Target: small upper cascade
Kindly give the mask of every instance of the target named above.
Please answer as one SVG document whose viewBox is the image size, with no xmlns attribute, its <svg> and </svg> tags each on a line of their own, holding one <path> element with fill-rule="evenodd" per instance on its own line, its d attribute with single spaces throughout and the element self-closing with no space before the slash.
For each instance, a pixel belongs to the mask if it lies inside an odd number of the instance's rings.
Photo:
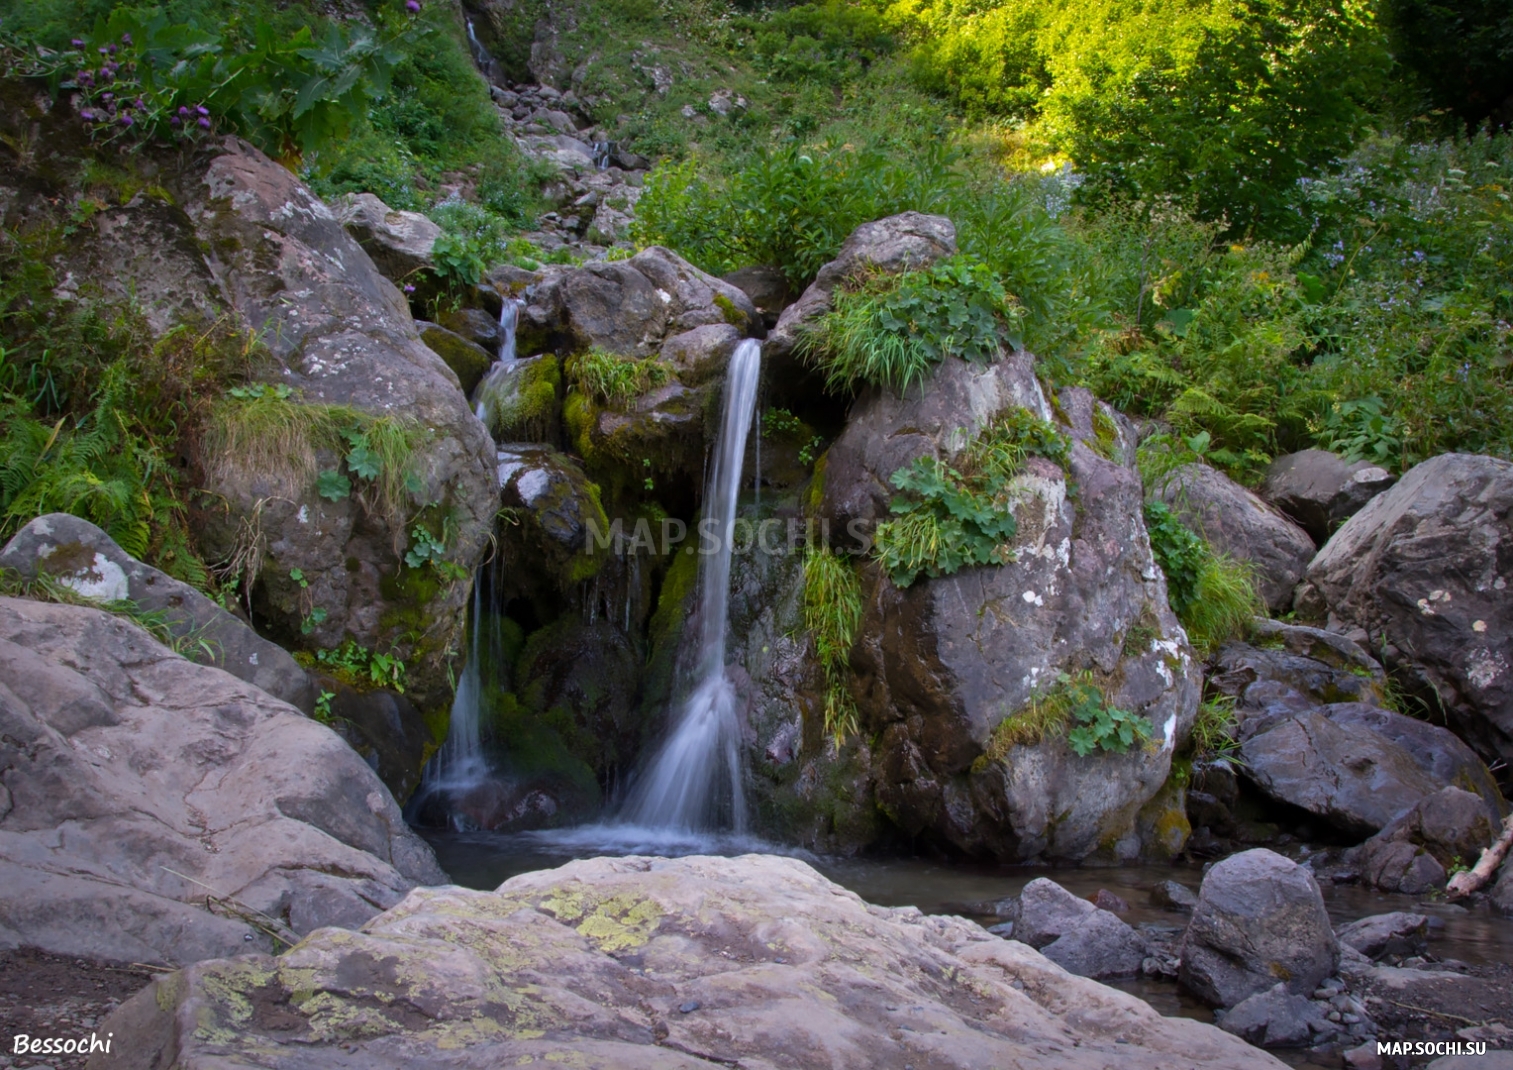
<svg viewBox="0 0 1513 1070">
<path fill-rule="evenodd" d="M 448 736 L 442 747 L 427 765 L 416 799 L 420 806 L 429 798 L 440 797 L 447 801 L 483 783 L 491 771 L 483 749 L 481 726 L 485 668 L 501 663 L 503 645 L 496 614 L 485 612 L 484 588 L 490 586 L 486 567 L 475 579 L 472 603 L 471 632 L 468 657 L 457 686 L 451 709 Z M 455 808 L 448 806 L 448 811 L 455 814 Z"/>
<path fill-rule="evenodd" d="M 727 639 L 732 547 L 736 507 L 742 484 L 744 455 L 753 420 L 760 371 L 761 343 L 749 339 L 739 344 L 730 360 L 726 378 L 724 412 L 705 495 L 705 511 L 699 526 L 701 541 L 717 539 L 717 549 L 700 557 L 698 582 L 699 654 L 690 692 L 670 735 L 628 799 L 621 818 L 635 825 L 697 832 L 725 828 L 739 835 L 747 829 L 747 811 L 740 764 L 737 695 L 726 673 L 725 647 Z"/>
</svg>

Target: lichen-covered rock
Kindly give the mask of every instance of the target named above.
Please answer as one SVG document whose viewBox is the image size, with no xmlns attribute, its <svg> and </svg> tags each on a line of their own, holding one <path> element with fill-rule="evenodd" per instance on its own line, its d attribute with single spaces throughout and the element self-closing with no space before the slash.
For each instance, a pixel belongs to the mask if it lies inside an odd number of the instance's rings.
<svg viewBox="0 0 1513 1070">
<path fill-rule="evenodd" d="M 1228 642 L 1217 652 L 1206 686 L 1213 691 L 1234 698 L 1240 726 L 1253 732 L 1278 717 L 1310 711 L 1320 706 L 1337 703 L 1360 703 L 1381 706 L 1386 694 L 1386 677 L 1380 665 L 1354 642 L 1331 631 L 1257 619 L 1252 626 L 1250 642 Z"/>
<path fill-rule="evenodd" d="M 1366 461 L 1348 462 L 1334 453 L 1317 449 L 1309 449 L 1276 458 L 1267 470 L 1262 490 L 1264 497 L 1305 530 L 1317 545 L 1322 546 L 1340 525 L 1378 494 L 1388 489 L 1396 478 L 1383 468 Z"/>
<path fill-rule="evenodd" d="M 455 1068 L 562 1062 L 586 1068 L 832 1067 L 839 1070 L 1013 1066 L 1033 1070 L 1163 1070 L 1187 1065 L 1269 1070 L 1282 1064 L 1213 1027 L 1186 1018 L 1162 1018 L 1140 999 L 1069 974 L 1023 944 L 999 939 L 962 920 L 869 906 L 794 859 L 746 855 L 740 858 L 596 859 L 514 878 L 492 893 L 450 888 L 417 892 L 357 935 L 331 930 L 313 935 L 280 957 L 254 956 L 202 964 L 154 983 L 105 1022 L 118 1048 L 150 1060 L 165 1052 L 184 1070 L 246 1062 L 274 1070 L 324 1070 L 343 1066 Z"/>
<path fill-rule="evenodd" d="M 1306 532 L 1251 492 L 1209 466 L 1195 463 L 1176 468 L 1158 489 L 1158 493 L 1188 527 L 1206 539 L 1215 551 L 1253 565 L 1261 596 L 1274 612 L 1291 607 L 1294 590 L 1315 554 L 1315 545 Z"/>
<path fill-rule="evenodd" d="M 163 622 L 193 660 L 214 665 L 309 713 L 316 698 L 307 674 L 284 649 L 256 634 L 251 627 L 193 588 L 131 557 L 94 524 L 68 514 L 49 514 L 30 521 L 0 550 L 0 566 L 14 571 L 28 581 L 44 575 L 88 598 L 103 602 L 129 602 L 143 612 L 161 614 Z"/>
<path fill-rule="evenodd" d="M 1308 578 L 1327 604 L 1331 618 L 1341 629 L 1358 628 L 1381 646 L 1387 666 L 1436 696 L 1457 732 L 1487 758 L 1513 759 L 1513 556 L 1513 462 L 1483 456 L 1447 453 L 1413 467 L 1395 487 L 1376 497 L 1341 527 L 1309 567 Z"/>
<path fill-rule="evenodd" d="M 337 216 L 347 231 L 366 251 L 376 267 L 390 280 L 399 283 L 432 266 L 432 254 L 435 243 L 442 233 L 441 227 L 420 213 L 392 209 L 371 192 L 344 196 L 336 205 Z"/>
<path fill-rule="evenodd" d="M 346 404 L 375 415 L 412 416 L 425 431 L 411 461 L 411 504 L 449 519 L 446 558 L 470 573 L 481 555 L 497 509 L 491 444 L 444 361 L 422 343 L 399 290 L 384 278 L 331 211 L 289 172 L 246 144 L 229 139 L 185 192 L 185 208 L 199 240 L 215 250 L 214 275 L 234 311 L 262 333 L 280 366 L 280 380 L 299 391 L 302 402 Z M 366 508 L 356 495 L 336 502 L 320 496 L 314 487 L 289 487 L 231 457 L 214 459 L 211 491 L 223 498 L 228 512 L 201 532 L 210 552 L 225 557 L 248 550 L 261 559 L 256 603 L 260 612 L 302 643 L 330 648 L 349 636 L 364 646 L 397 652 L 409 665 L 410 693 L 423 708 L 440 705 L 449 692 L 444 662 L 461 626 L 468 585 L 404 565 L 413 519 Z M 326 611 L 322 622 L 309 620 L 312 605 Z"/>
<path fill-rule="evenodd" d="M 1180 984 L 1213 1006 L 1232 1007 L 1250 996 L 1271 989 L 1280 979 L 1291 993 L 1307 995 L 1339 966 L 1339 948 L 1319 888 L 1308 870 L 1271 851 L 1259 848 L 1236 854 L 1216 864 L 1204 878 L 1196 907 L 1181 946 Z"/>
<path fill-rule="evenodd" d="M 1133 458 L 1133 439 L 1118 423 L 1112 450 L 1096 440 L 1092 426 L 1061 428 L 1072 441 L 1067 471 L 1042 457 L 1029 457 L 1014 483 L 1017 559 L 1007 565 L 969 568 L 899 590 L 880 568 L 866 570 L 864 615 L 850 661 L 865 732 L 871 737 L 878 804 L 907 835 L 926 835 L 967 852 L 1011 858 L 1130 858 L 1141 852 L 1138 812 L 1167 782 L 1173 750 L 1189 729 L 1198 702 L 1198 675 L 1151 554 L 1142 519 L 1140 479 L 1133 469 L 1102 454 Z M 985 366 L 949 358 L 908 398 L 869 388 L 854 404 L 847 427 L 825 456 L 820 512 L 836 542 L 866 539 L 895 496 L 888 479 L 923 455 L 951 460 L 990 419 L 1018 407 L 1048 421 L 1054 414 L 1034 375 L 1032 358 L 1022 353 Z M 1145 716 L 1154 727 L 1151 747 L 1078 757 L 1061 736 L 985 751 L 1001 725 L 1072 673 L 1091 673 L 1107 704 Z"/>
<path fill-rule="evenodd" d="M 267 926 L 284 926 L 302 933 L 327 924 L 357 926 L 396 902 L 416 883 L 444 880 L 429 848 L 405 826 L 395 801 L 367 765 L 331 731 L 227 672 L 176 656 L 134 625 L 96 609 L 0 597 L 0 759 L 8 805 L 0 818 L 0 946 L 35 946 L 56 954 L 122 961 L 182 963 L 268 948 Z M 267 916 L 261 926 L 242 919 L 251 911 Z"/>
</svg>

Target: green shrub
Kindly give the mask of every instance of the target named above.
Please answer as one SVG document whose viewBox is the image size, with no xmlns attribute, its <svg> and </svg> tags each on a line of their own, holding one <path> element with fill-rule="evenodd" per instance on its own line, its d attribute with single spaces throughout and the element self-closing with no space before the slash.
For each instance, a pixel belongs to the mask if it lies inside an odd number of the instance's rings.
<svg viewBox="0 0 1513 1070">
<path fill-rule="evenodd" d="M 1057 673 L 1048 686 L 1036 687 L 1025 707 L 1001 721 L 991 733 L 983 754 L 972 767 L 979 772 L 990 762 L 1005 760 L 1012 747 L 1019 745 L 1031 746 L 1058 737 L 1065 731 L 1068 745 L 1078 756 L 1085 757 L 1099 750 L 1121 755 L 1137 744 L 1144 745 L 1152 738 L 1153 727 L 1147 718 L 1109 705 L 1093 674 L 1087 671 L 1076 675 Z"/>
<path fill-rule="evenodd" d="M 835 294 L 833 310 L 805 327 L 798 352 L 810 363 L 824 372 L 830 390 L 848 393 L 864 383 L 887 387 L 903 394 L 911 384 L 920 383 L 946 355 L 983 363 L 997 358 L 1004 338 L 1018 318 L 1017 310 L 994 274 L 984 265 L 968 257 L 952 257 L 924 270 L 866 278 Z"/>
<path fill-rule="evenodd" d="M 824 4 L 807 3 L 786 9 L 767 12 L 763 18 L 740 17 L 730 23 L 739 47 L 749 50 L 758 67 L 771 78 L 787 83 L 808 79 L 836 86 L 856 79 L 879 57 L 892 51 L 896 44 L 878 14 L 839 0 L 828 0 Z"/>
<path fill-rule="evenodd" d="M 860 583 L 852 562 L 824 548 L 812 548 L 805 557 L 803 600 L 804 623 L 813 641 L 817 658 L 823 670 L 826 682 L 824 728 L 838 748 L 858 728 L 856 706 L 848 687 L 850 651 L 859 628 L 863 609 Z"/>
</svg>

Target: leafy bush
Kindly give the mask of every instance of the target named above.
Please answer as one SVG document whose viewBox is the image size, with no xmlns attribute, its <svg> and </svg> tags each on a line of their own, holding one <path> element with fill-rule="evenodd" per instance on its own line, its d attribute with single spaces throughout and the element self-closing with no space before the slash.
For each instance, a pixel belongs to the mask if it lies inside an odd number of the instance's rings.
<svg viewBox="0 0 1513 1070">
<path fill-rule="evenodd" d="M 854 567 L 849 560 L 822 547 L 811 549 L 805 557 L 803 600 L 804 623 L 814 642 L 815 652 L 826 679 L 824 718 L 825 730 L 838 748 L 847 736 L 857 731 L 857 709 L 848 687 L 850 651 L 860 625 L 863 607 L 860 583 Z"/>
<path fill-rule="evenodd" d="M 382 654 L 362 646 L 349 638 L 337 648 L 316 651 L 313 655 L 304 651 L 294 655 L 305 667 L 327 674 L 355 688 L 385 687 L 404 694 L 408 666 L 394 653 Z"/>
<path fill-rule="evenodd" d="M 862 279 L 835 294 L 833 310 L 806 327 L 800 343 L 800 355 L 825 373 L 828 387 L 835 392 L 850 392 L 863 382 L 903 392 L 913 383 L 922 382 L 933 367 L 948 355 L 983 363 L 997 358 L 1007 329 L 1019 319 L 1011 299 L 990 269 L 969 257 L 955 257 L 937 262 L 924 270 Z"/>
<path fill-rule="evenodd" d="M 1252 572 L 1246 564 L 1214 554 L 1206 542 L 1183 524 L 1162 501 L 1149 499 L 1143 508 L 1154 559 L 1166 577 L 1169 603 L 1183 625 L 1195 649 L 1206 654 L 1228 640 L 1244 634 L 1255 617 L 1266 612 L 1257 592 Z"/>
<path fill-rule="evenodd" d="M 1010 484 L 1026 456 L 1036 452 L 1064 465 L 1068 448 L 1066 440 L 1055 428 L 1024 410 L 1015 408 L 982 430 L 963 450 L 954 467 L 934 457 L 920 457 L 909 467 L 895 472 L 890 481 L 905 494 L 895 499 L 890 508 L 894 518 L 877 525 L 872 550 L 897 587 L 909 587 L 921 573 L 934 577 L 952 574 L 964 567 L 1009 563 L 1014 555 L 1008 544 L 1018 530 L 1011 507 Z"/>
<path fill-rule="evenodd" d="M 1110 706 L 1091 671 L 1073 675 L 1063 672 L 1057 674 L 1048 686 L 1036 687 L 1025 707 L 1006 718 L 995 727 L 981 756 L 972 767 L 979 773 L 987 763 L 1004 760 L 1013 746 L 1031 746 L 1065 733 L 1068 744 L 1076 754 L 1085 758 L 1097 750 L 1122 754 L 1138 743 L 1143 744 L 1151 739 L 1153 728 L 1148 718 Z"/>
<path fill-rule="evenodd" d="M 1136 742 L 1143 744 L 1151 739 L 1153 727 L 1147 718 L 1109 705 L 1101 689 L 1088 678 L 1066 682 L 1071 717 L 1077 724 L 1067 734 L 1068 745 L 1078 756 L 1087 757 L 1097 750 L 1124 755 Z"/>
<path fill-rule="evenodd" d="M 892 51 L 895 43 L 878 14 L 838 0 L 828 0 L 823 4 L 806 3 L 784 10 L 767 12 L 764 18 L 743 17 L 731 20 L 731 29 L 737 36 L 740 47 L 747 48 L 761 70 L 774 79 L 786 82 L 810 80 L 836 85 L 855 80 L 880 56 Z"/>
</svg>

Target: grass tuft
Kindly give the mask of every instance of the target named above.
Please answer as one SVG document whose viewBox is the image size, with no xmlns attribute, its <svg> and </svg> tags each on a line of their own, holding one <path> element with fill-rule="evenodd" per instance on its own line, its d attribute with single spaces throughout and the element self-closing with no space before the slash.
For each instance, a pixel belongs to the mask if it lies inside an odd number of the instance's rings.
<svg viewBox="0 0 1513 1070">
<path fill-rule="evenodd" d="M 839 748 L 847 736 L 858 731 L 858 710 L 846 685 L 850 651 L 860 624 L 863 609 L 860 582 L 851 562 L 826 548 L 814 548 L 807 554 L 804 565 L 803 609 L 805 626 L 811 634 L 827 683 L 824 714 L 825 730 Z"/>
<path fill-rule="evenodd" d="M 673 370 L 660 360 L 625 357 L 594 348 L 574 358 L 567 364 L 567 375 L 571 384 L 601 404 L 622 408 L 637 397 L 672 380 Z"/>
</svg>

